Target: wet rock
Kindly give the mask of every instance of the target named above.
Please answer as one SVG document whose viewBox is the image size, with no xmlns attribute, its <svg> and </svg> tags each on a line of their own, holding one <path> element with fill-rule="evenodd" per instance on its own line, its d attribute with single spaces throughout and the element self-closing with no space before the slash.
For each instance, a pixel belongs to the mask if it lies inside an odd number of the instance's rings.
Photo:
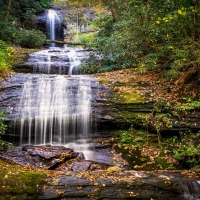
<svg viewBox="0 0 200 200">
<path fill-rule="evenodd" d="M 95 145 L 95 147 L 96 149 L 101 148 L 107 148 L 112 146 L 113 145 L 109 143 L 105 144 L 99 143 Z"/>
<path fill-rule="evenodd" d="M 98 172 L 90 172 L 86 174 L 83 170 L 83 172 L 72 172 L 69 174 L 50 179 L 48 181 L 45 188 L 42 189 L 40 199 L 64 199 L 64 198 L 76 200 L 83 199 L 98 199 L 109 200 L 113 199 L 118 200 L 136 199 L 147 200 L 153 199 L 157 200 L 159 199 L 184 200 L 186 196 L 183 195 L 187 191 L 191 181 L 189 181 L 187 177 L 183 175 L 179 172 L 145 172 L 127 171 L 113 172 L 111 173 L 103 170 Z M 200 192 L 190 189 L 191 193 L 188 193 L 188 197 L 193 198 L 196 194 L 196 198 Z M 183 183 L 185 184 L 179 184 L 180 182 Z M 193 182 L 197 182 L 194 179 Z M 184 185 L 184 187 L 180 186 Z"/>
<path fill-rule="evenodd" d="M 47 29 L 46 30 L 47 18 L 48 10 L 46 10 L 38 14 L 37 19 L 37 28 L 41 30 L 43 32 L 48 36 Z M 55 26 L 56 38 L 54 39 L 59 40 L 63 40 L 64 38 L 64 25 L 61 20 L 61 25 L 56 23 Z M 56 10 L 56 12 L 60 19 L 64 18 L 63 17 L 63 14 L 58 10 Z"/>
<path fill-rule="evenodd" d="M 75 152 L 71 149 L 61 146 L 52 146 L 48 145 L 44 146 L 36 146 L 28 145 L 21 148 L 17 148 L 8 150 L 8 151 L 0 156 L 0 158 L 10 162 L 13 162 L 22 165 L 26 165 L 43 169 L 54 169 L 61 164 L 67 161 L 68 160 L 73 159 L 78 157 L 79 153 Z"/>
<path fill-rule="evenodd" d="M 61 166 L 56 169 L 56 170 L 61 171 L 67 171 L 64 169 L 69 169 L 73 171 L 82 171 L 95 170 L 106 169 L 110 166 L 109 164 L 101 163 L 96 162 L 88 160 L 76 160 L 70 163 L 71 162 L 68 162 L 66 163 L 61 165 Z"/>
<path fill-rule="evenodd" d="M 88 170 L 90 168 L 91 164 L 90 162 L 77 163 L 77 161 L 73 167 L 72 165 L 72 169 L 73 171 L 80 170 Z"/>
</svg>

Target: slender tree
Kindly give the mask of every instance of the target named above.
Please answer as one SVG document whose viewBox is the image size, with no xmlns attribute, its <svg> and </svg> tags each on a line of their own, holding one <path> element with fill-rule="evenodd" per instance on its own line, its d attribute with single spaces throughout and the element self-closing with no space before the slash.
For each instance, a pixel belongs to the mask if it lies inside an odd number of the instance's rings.
<svg viewBox="0 0 200 200">
<path fill-rule="evenodd" d="M 12 0 L 8 0 L 7 11 L 5 21 L 9 21 L 8 20 L 10 13 L 12 2 Z"/>
</svg>

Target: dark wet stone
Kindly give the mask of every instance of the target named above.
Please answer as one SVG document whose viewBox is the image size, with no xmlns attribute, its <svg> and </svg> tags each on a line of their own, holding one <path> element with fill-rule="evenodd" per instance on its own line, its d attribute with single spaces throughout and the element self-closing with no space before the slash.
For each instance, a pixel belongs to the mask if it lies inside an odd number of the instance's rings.
<svg viewBox="0 0 200 200">
<path fill-rule="evenodd" d="M 199 196 L 200 192 L 197 188 L 192 190 L 192 183 L 196 183 L 194 185 L 199 187 L 197 181 L 194 180 L 191 182 L 187 176 L 181 174 L 181 172 L 146 172 L 127 171 L 117 172 L 109 174 L 104 170 L 105 178 L 98 177 L 98 171 L 96 174 L 92 173 L 88 173 L 87 176 L 83 177 L 84 173 L 81 176 L 77 173 L 71 172 L 71 174 L 65 175 L 50 179 L 47 184 L 45 188 L 42 189 L 40 199 L 71 199 L 75 200 L 84 199 L 98 199 L 109 200 L 113 199 L 128 200 L 126 199 L 148 200 L 152 199 L 159 200 L 163 200 L 167 199 L 174 200 L 184 200 L 183 192 L 185 195 L 187 190 L 189 192 L 187 197 L 193 199 L 194 196 Z"/>
<path fill-rule="evenodd" d="M 37 19 L 37 29 L 41 30 L 42 32 L 46 33 L 47 37 L 49 38 L 48 33 L 46 28 L 47 14 L 48 11 L 46 10 L 38 14 Z M 62 20 L 61 19 L 61 23 L 60 25 L 56 23 L 55 23 L 54 27 L 55 25 L 56 38 L 54 39 L 59 40 L 63 40 L 64 38 L 64 25 Z M 63 15 L 59 10 L 55 10 L 60 19 L 64 18 L 63 17 Z"/>
<path fill-rule="evenodd" d="M 108 164 L 100 163 L 92 161 L 75 161 L 73 164 L 72 168 L 70 168 L 74 171 L 78 171 L 80 170 L 84 171 L 92 169 L 93 170 L 101 169 L 105 169 L 109 167 L 109 165 Z"/>
<path fill-rule="evenodd" d="M 98 148 L 96 149 L 101 148 L 107 148 L 112 146 L 113 145 L 109 143 L 105 144 L 99 143 L 97 144 L 95 144 L 95 148 Z"/>
<path fill-rule="evenodd" d="M 85 159 L 85 157 L 83 153 L 81 152 L 79 152 L 78 159 Z"/>
<path fill-rule="evenodd" d="M 27 145 L 29 146 L 25 146 L 22 148 L 17 148 L 8 150 L 8 151 L 0 156 L 0 158 L 1 158 L 7 161 L 16 163 L 22 165 L 27 165 L 33 167 L 38 167 L 42 169 L 54 169 L 61 164 L 71 159 L 76 158 L 78 157 L 79 153 L 73 151 L 72 149 L 66 148 L 62 146 L 35 146 Z"/>
</svg>

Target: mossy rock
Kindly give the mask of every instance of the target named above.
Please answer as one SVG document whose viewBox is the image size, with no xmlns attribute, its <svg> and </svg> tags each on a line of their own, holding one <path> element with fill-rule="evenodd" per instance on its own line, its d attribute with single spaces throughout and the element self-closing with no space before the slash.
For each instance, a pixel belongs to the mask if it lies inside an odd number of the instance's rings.
<svg viewBox="0 0 200 200">
<path fill-rule="evenodd" d="M 164 157 L 155 157 L 154 159 L 156 168 L 159 169 L 171 169 L 172 168 L 172 164 L 167 162 L 166 158 Z"/>
<path fill-rule="evenodd" d="M 40 188 L 44 183 L 44 180 L 46 176 L 46 174 L 42 172 L 31 170 L 27 168 L 12 164 L 5 163 L 5 162 L 0 160 L 0 196 L 4 196 L 5 198 L 3 199 L 11 199 L 15 197 L 14 199 L 18 200 L 26 200 L 31 199 L 29 200 L 34 200 L 38 199 Z"/>
</svg>

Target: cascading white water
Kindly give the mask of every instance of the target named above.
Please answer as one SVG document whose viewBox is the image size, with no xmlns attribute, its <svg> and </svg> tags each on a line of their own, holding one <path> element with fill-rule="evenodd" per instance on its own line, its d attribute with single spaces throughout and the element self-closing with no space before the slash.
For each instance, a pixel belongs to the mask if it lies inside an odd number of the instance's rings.
<svg viewBox="0 0 200 200">
<path fill-rule="evenodd" d="M 59 29 L 61 25 L 60 19 L 57 14 L 54 10 L 50 9 L 49 11 L 48 9 L 46 24 L 48 36 L 47 39 L 54 40 L 56 39 L 56 28 Z M 55 46 L 55 43 L 51 43 L 50 46 L 53 47 Z"/>
<path fill-rule="evenodd" d="M 90 118 L 91 110 L 90 105 L 91 91 L 90 80 L 78 77 L 74 78 L 68 78 L 60 75 L 52 77 L 44 75 L 30 77 L 25 83 L 22 90 L 21 98 L 18 108 L 20 121 L 15 123 L 20 123 L 20 144 L 44 144 L 51 143 L 64 144 L 71 139 L 79 137 L 84 138 L 90 133 Z"/>
<path fill-rule="evenodd" d="M 30 75 L 29 77 L 23 86 L 19 104 L 16 109 L 18 113 L 17 119 L 15 123 L 16 130 L 20 130 L 20 145 L 25 144 L 63 144 L 70 142 L 77 138 L 85 138 L 90 132 L 91 112 L 90 99 L 92 98 L 90 82 L 95 80 L 90 77 L 86 76 L 70 76 L 76 72 L 80 62 L 81 57 L 76 55 L 78 51 L 68 47 L 64 48 L 54 47 L 30 54 L 30 58 L 26 64 L 32 66 L 33 66 L 33 71 L 36 75 Z M 49 31 L 50 40 L 56 39 L 56 26 L 60 23 L 59 18 L 54 10 L 49 10 L 47 17 L 47 28 Z M 60 74 L 60 75 L 46 75 L 48 74 Z M 62 74 L 68 74 L 69 76 L 63 76 Z"/>
<path fill-rule="evenodd" d="M 78 69 L 76 69 L 80 66 L 82 57 L 78 57 L 77 55 L 77 51 L 79 51 L 68 47 L 66 48 L 50 47 L 50 49 L 44 50 L 30 54 L 30 56 L 28 60 L 27 65 L 33 66 L 33 69 L 34 73 L 41 73 L 50 74 L 54 73 L 61 74 L 67 74 L 72 75 L 70 74 L 78 73 Z"/>
<path fill-rule="evenodd" d="M 73 50 L 74 51 L 70 51 L 68 54 L 70 65 L 68 73 L 70 76 L 72 74 L 74 67 L 76 67 L 80 65 L 81 63 L 79 59 L 77 59 L 76 54 L 77 53 Z"/>
<path fill-rule="evenodd" d="M 183 191 L 183 194 L 184 200 L 199 200 L 200 198 L 200 181 L 193 180 L 195 181 L 181 182 L 180 183 L 181 187 Z"/>
</svg>

